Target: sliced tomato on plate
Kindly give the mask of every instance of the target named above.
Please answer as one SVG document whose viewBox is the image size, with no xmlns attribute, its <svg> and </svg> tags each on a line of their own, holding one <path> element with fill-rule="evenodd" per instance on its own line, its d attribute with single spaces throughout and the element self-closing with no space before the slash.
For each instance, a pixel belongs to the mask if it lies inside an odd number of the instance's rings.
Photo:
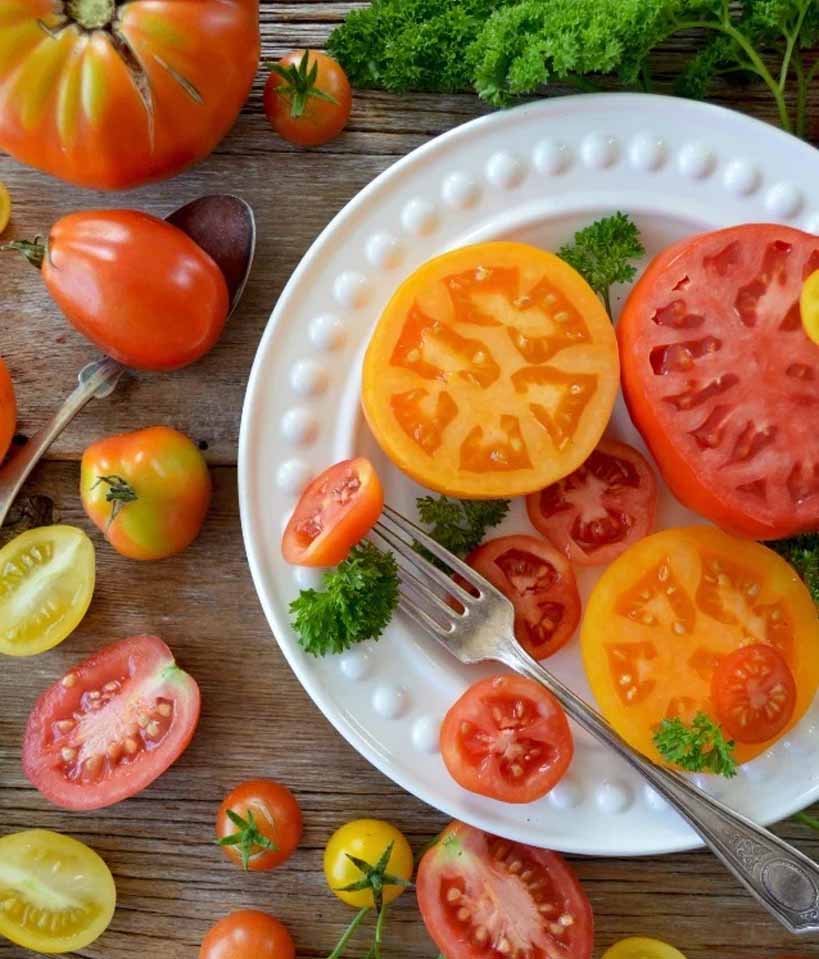
<svg viewBox="0 0 819 959">
<path fill-rule="evenodd" d="M 490 540 L 473 551 L 466 559 L 469 564 L 509 598 L 515 609 L 515 635 L 521 645 L 534 659 L 543 659 L 551 655 L 568 642 L 580 622 L 581 603 L 574 573 L 566 557 L 547 542 L 530 536 L 514 535 Z"/>
<path fill-rule="evenodd" d="M 416 883 L 418 901 L 424 923 L 435 944 L 448 959 L 476 959 L 483 956 L 518 959 L 591 959 L 593 939 L 593 918 L 590 903 L 571 868 L 557 853 L 499 838 L 456 821 L 446 828 L 434 846 L 426 852 L 419 866 Z"/>
<path fill-rule="evenodd" d="M 527 497 L 526 504 L 530 520 L 537 530 L 573 562 L 586 565 L 596 565 L 610 562 L 632 544 L 647 535 L 653 529 L 657 496 L 657 486 L 653 470 L 643 456 L 631 446 L 611 440 L 603 440 L 579 468 L 561 480 Z"/>
<path fill-rule="evenodd" d="M 364 457 L 342 461 L 330 467 L 313 480 L 303 492 L 283 535 L 282 552 L 286 561 L 295 565 L 312 566 L 332 566 L 343 561 L 351 548 L 365 536 L 376 522 L 383 508 L 384 499 L 382 486 L 373 465 Z"/>
<path fill-rule="evenodd" d="M 153 636 L 137 636 L 112 644 L 71 669 L 39 697 L 28 720 L 23 743 L 23 769 L 30 781 L 48 800 L 66 809 L 89 810 L 109 806 L 143 790 L 169 767 L 187 747 L 195 731 L 200 711 L 200 692 L 195 680 L 176 665 L 173 655 L 163 641 Z"/>
<path fill-rule="evenodd" d="M 750 224 L 699 235 L 676 244 L 654 259 L 631 291 L 618 324 L 624 395 L 631 415 L 672 491 L 685 505 L 733 533 L 755 539 L 773 539 L 819 528 L 819 346 L 808 337 L 800 316 L 800 298 L 805 280 L 819 268 L 819 237 L 776 224 Z"/>
<path fill-rule="evenodd" d="M 501 801 L 513 803 L 528 803 L 540 798 L 552 789 L 566 772 L 573 756 L 573 740 L 566 716 L 554 696 L 540 684 L 521 676 L 499 675 L 475 683 L 449 709 L 442 725 L 440 739 L 442 757 L 451 775 L 465 789 Z"/>
</svg>

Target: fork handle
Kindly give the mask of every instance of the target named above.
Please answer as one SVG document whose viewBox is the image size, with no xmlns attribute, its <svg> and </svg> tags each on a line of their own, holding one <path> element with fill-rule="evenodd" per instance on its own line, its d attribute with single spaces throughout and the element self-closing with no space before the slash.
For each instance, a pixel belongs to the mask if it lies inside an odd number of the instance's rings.
<svg viewBox="0 0 819 959">
<path fill-rule="evenodd" d="M 516 645 L 504 648 L 502 661 L 512 669 L 542 684 L 555 696 L 572 719 L 602 742 L 611 747 L 645 778 L 685 819 L 729 870 L 770 913 L 791 933 L 819 932 L 819 867 L 803 854 L 768 831 L 699 790 L 676 772 L 659 766 L 637 752 L 620 737 L 603 717 L 554 676 L 532 659 Z"/>
</svg>

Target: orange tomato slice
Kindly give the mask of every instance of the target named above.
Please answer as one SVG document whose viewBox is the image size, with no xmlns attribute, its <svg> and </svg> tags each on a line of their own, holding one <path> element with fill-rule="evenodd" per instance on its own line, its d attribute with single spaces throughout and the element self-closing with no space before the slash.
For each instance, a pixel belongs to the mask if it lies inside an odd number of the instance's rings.
<svg viewBox="0 0 819 959">
<path fill-rule="evenodd" d="M 712 677 L 724 659 L 739 648 L 759 644 L 771 646 L 781 654 L 796 682 L 796 700 L 792 715 L 776 735 L 760 743 L 736 743 L 736 760 L 743 763 L 764 751 L 798 722 L 813 700 L 819 681 L 819 619 L 810 594 L 791 566 L 771 550 L 755 542 L 737 539 L 713 527 L 696 526 L 662 531 L 636 543 L 609 566 L 596 585 L 588 601 L 581 633 L 583 659 L 591 687 L 604 716 L 630 744 L 655 760 L 660 759 L 651 739 L 661 719 L 678 717 L 689 723 L 700 709 L 716 721 L 720 720 L 712 695 Z"/>
<path fill-rule="evenodd" d="M 364 361 L 362 399 L 365 416 L 379 444 L 395 465 L 421 484 L 439 492 L 473 499 L 527 494 L 555 482 L 577 468 L 596 446 L 610 418 L 619 383 L 619 362 L 613 327 L 599 299 L 576 271 L 551 253 L 522 243 L 492 242 L 457 249 L 427 262 L 402 283 L 386 307 L 372 335 Z"/>
</svg>

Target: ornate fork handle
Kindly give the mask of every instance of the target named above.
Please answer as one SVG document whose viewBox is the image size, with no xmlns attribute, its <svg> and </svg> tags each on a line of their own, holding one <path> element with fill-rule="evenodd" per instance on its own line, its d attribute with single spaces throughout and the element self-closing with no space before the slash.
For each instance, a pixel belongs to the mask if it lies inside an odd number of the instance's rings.
<svg viewBox="0 0 819 959">
<path fill-rule="evenodd" d="M 610 746 L 644 777 L 686 820 L 725 865 L 781 924 L 792 933 L 819 932 L 819 867 L 807 857 L 768 831 L 699 790 L 676 772 L 660 767 L 632 749 L 612 728 L 604 718 L 555 677 L 511 642 L 504 642 L 498 652 L 498 658 L 512 669 L 539 682 L 551 691 L 574 720 L 598 739 Z"/>
</svg>

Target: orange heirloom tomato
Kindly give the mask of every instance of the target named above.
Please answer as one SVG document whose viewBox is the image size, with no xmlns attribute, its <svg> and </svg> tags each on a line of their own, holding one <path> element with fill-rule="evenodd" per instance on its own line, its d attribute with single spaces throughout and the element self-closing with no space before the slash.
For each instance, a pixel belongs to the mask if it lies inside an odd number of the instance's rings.
<svg viewBox="0 0 819 959">
<path fill-rule="evenodd" d="M 0 148 L 23 162 L 81 186 L 118 190 L 170 176 L 208 155 L 230 129 L 251 88 L 259 57 L 258 0 L 128 0 L 0 0 Z"/>
<path fill-rule="evenodd" d="M 448 494 L 470 498 L 506 497 L 534 492 L 560 479 L 580 466 L 596 446 L 610 418 L 620 379 L 616 337 L 602 304 L 582 277 L 555 255 L 522 243 L 492 242 L 457 249 L 425 263 L 402 283 L 384 310 L 372 336 L 364 361 L 362 397 L 364 412 L 377 441 L 396 466 L 424 486 Z"/>
<path fill-rule="evenodd" d="M 211 481 L 204 458 L 192 441 L 176 430 L 161 426 L 105 438 L 87 448 L 83 455 L 81 469 L 81 497 L 86 512 L 116 550 L 126 557 L 142 560 L 161 559 L 181 552 L 196 538 L 204 520 L 211 499 Z"/>
<path fill-rule="evenodd" d="M 810 594 L 792 567 L 774 552 L 755 542 L 739 540 L 709 525 L 665 530 L 637 542 L 605 570 L 588 599 L 581 635 L 583 657 L 591 688 L 605 717 L 630 744 L 655 760 L 660 759 L 651 738 L 662 719 L 679 718 L 688 724 L 700 710 L 717 722 L 731 721 L 724 731 L 729 739 L 744 720 L 735 710 L 744 695 L 747 701 L 770 692 L 766 675 L 754 690 L 736 688 L 736 650 L 768 647 L 775 652 L 781 675 L 796 687 L 785 715 L 769 728 L 765 739 L 752 735 L 736 743 L 735 757 L 740 764 L 760 754 L 801 719 L 814 698 L 819 682 L 819 619 Z M 749 714 L 759 730 L 764 727 Z"/>
<path fill-rule="evenodd" d="M 16 424 L 16 404 L 15 395 L 10 375 L 4 362 L 0 358 L 0 462 L 2 462 L 10 446 L 13 437 Z"/>
</svg>

